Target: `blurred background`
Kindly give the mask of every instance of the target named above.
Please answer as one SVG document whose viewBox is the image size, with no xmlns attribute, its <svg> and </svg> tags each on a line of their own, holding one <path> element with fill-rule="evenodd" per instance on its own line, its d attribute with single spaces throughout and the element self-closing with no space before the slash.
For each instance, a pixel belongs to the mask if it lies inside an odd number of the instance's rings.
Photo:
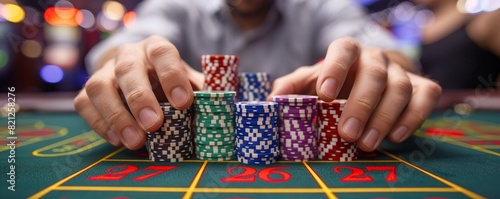
<svg viewBox="0 0 500 199">
<path fill-rule="evenodd" d="M 82 87 L 89 75 L 86 70 L 84 59 L 85 55 L 93 45 L 106 38 L 115 31 L 132 26 L 135 19 L 134 9 L 140 1 L 136 0 L 94 0 L 90 1 L 72 0 L 0 0 L 0 87 L 5 93 L 8 86 L 16 86 L 16 92 L 33 92 L 38 93 L 68 91 L 77 91 Z M 398 40 L 399 44 L 406 54 L 415 59 L 419 56 L 420 30 L 425 22 L 433 17 L 431 12 L 406 0 L 353 0 L 362 5 L 370 12 L 373 19 L 394 33 Z M 499 0 L 457 0 L 457 7 L 461 12 L 474 14 L 479 12 L 497 10 L 500 6 Z"/>
</svg>

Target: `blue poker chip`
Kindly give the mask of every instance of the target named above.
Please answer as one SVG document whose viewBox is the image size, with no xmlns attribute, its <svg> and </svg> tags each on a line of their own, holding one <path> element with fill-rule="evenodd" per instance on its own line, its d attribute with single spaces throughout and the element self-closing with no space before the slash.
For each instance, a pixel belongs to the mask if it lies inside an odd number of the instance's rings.
<svg viewBox="0 0 500 199">
<path fill-rule="evenodd" d="M 248 158 L 241 156 L 237 156 L 237 160 L 242 163 L 244 164 L 259 165 L 267 165 L 272 164 L 276 162 L 278 158 Z"/>
<path fill-rule="evenodd" d="M 263 159 L 264 158 L 278 158 L 279 154 L 279 152 L 269 153 L 246 153 L 238 151 L 236 151 L 237 156 L 241 156 L 247 158 Z"/>
<path fill-rule="evenodd" d="M 256 112 L 258 113 L 250 112 L 235 112 L 235 116 L 245 117 L 249 118 L 247 117 L 265 117 L 274 116 L 278 116 L 278 113 L 276 112 L 269 112 L 271 113 L 267 112 L 268 113 L 264 112 L 260 113 Z"/>
</svg>

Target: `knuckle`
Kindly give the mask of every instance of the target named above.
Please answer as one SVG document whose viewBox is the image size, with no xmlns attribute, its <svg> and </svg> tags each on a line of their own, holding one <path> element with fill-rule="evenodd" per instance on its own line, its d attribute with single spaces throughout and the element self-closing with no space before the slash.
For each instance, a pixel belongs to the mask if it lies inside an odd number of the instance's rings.
<svg viewBox="0 0 500 199">
<path fill-rule="evenodd" d="M 389 59 L 386 53 L 382 49 L 378 48 L 370 48 L 370 55 L 372 59 L 380 60 L 385 64 L 387 63 Z"/>
<path fill-rule="evenodd" d="M 134 61 L 130 60 L 126 60 L 120 59 L 122 60 L 117 61 L 114 72 L 117 77 L 122 76 L 129 73 L 133 68 L 135 65 Z"/>
<path fill-rule="evenodd" d="M 138 87 L 136 88 L 135 88 L 126 94 L 125 98 L 128 103 L 130 104 L 134 104 L 140 101 L 145 95 L 146 97 L 146 91 L 143 89 Z"/>
<path fill-rule="evenodd" d="M 387 68 L 380 64 L 373 64 L 370 68 L 368 72 L 376 81 L 385 82 L 387 82 L 388 76 Z"/>
<path fill-rule="evenodd" d="M 104 133 L 105 133 L 105 123 L 98 117 L 93 117 L 93 119 L 89 119 L 91 120 L 87 123 L 94 129 L 97 130 L 99 134 Z"/>
<path fill-rule="evenodd" d="M 172 67 L 165 71 L 158 71 L 158 73 L 157 75 L 160 80 L 167 81 L 173 81 L 177 82 L 178 77 L 186 75 L 183 70 L 183 69 L 176 67 Z"/>
<path fill-rule="evenodd" d="M 106 81 L 102 79 L 92 78 L 86 83 L 85 88 L 85 89 L 89 97 L 94 96 L 95 96 L 101 93 L 101 89 L 106 85 Z"/>
<path fill-rule="evenodd" d="M 395 80 L 392 84 L 399 94 L 400 93 L 406 96 L 410 96 L 411 95 L 413 91 L 413 87 L 409 79 L 403 78 L 399 78 L 401 79 Z"/>
<path fill-rule="evenodd" d="M 394 116 L 394 114 L 391 114 L 387 112 L 383 111 L 382 111 L 377 114 L 376 119 L 378 121 L 376 125 L 383 124 L 381 125 L 386 125 L 387 127 L 393 123 L 395 119 Z"/>
<path fill-rule="evenodd" d="M 79 112 L 84 108 L 86 103 L 85 102 L 86 98 L 81 94 L 80 94 L 78 95 L 77 95 L 73 101 L 73 104 L 76 110 Z"/>
<path fill-rule="evenodd" d="M 170 43 L 166 44 L 162 43 L 154 43 L 156 44 L 152 44 L 152 45 L 148 52 L 148 56 L 151 58 L 157 57 L 164 56 L 171 54 L 174 52 L 175 52 L 175 47 Z"/>
<path fill-rule="evenodd" d="M 419 110 L 416 110 L 412 112 L 413 120 L 415 123 L 420 124 L 424 122 L 427 118 L 427 114 L 426 114 L 423 112 Z"/>
<path fill-rule="evenodd" d="M 145 41 L 146 42 L 154 42 L 160 40 L 164 40 L 164 38 L 157 35 L 151 35 L 153 36 L 149 36 Z"/>
<path fill-rule="evenodd" d="M 429 80 L 428 84 L 426 86 L 428 95 L 432 98 L 435 99 L 441 98 L 440 97 L 442 93 L 442 89 L 441 86 L 437 83 Z"/>
<path fill-rule="evenodd" d="M 107 120 L 111 126 L 116 126 L 123 120 L 122 118 L 125 114 L 120 111 L 116 110 L 112 110 L 107 116 Z"/>
<path fill-rule="evenodd" d="M 361 111 L 360 115 L 370 115 L 373 111 L 374 109 L 372 103 L 370 103 L 367 99 L 359 98 L 353 100 L 354 104 L 354 106 L 356 109 Z"/>
<path fill-rule="evenodd" d="M 351 37 L 345 37 L 347 38 L 339 39 L 339 43 L 347 50 L 351 52 L 358 52 L 360 50 L 360 46 L 358 41 L 355 39 Z"/>
</svg>

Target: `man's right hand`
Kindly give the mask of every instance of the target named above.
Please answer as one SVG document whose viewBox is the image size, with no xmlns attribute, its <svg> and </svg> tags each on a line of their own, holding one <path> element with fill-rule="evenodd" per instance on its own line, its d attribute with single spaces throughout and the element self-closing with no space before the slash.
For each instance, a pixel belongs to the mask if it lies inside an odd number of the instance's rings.
<svg viewBox="0 0 500 199">
<path fill-rule="evenodd" d="M 145 131 L 154 131 L 161 127 L 163 119 L 163 113 L 159 105 L 159 100 L 165 100 L 165 96 L 176 109 L 188 109 L 193 101 L 193 86 L 199 89 L 203 81 L 203 75 L 186 65 L 181 59 L 176 47 L 164 38 L 153 36 L 139 43 L 122 45 L 118 47 L 114 56 L 92 75 L 74 101 L 75 108 L 89 125 L 102 137 L 115 146 L 123 145 L 130 149 L 140 149 L 145 141 Z"/>
</svg>

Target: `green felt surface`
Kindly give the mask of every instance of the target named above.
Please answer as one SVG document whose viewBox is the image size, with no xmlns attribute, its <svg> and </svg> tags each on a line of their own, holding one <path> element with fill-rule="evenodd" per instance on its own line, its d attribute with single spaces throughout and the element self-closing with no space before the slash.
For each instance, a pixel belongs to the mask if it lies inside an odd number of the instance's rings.
<svg viewBox="0 0 500 199">
<path fill-rule="evenodd" d="M 336 162 L 314 161 L 305 163 L 297 162 L 279 162 L 273 165 L 265 166 L 244 165 L 234 161 L 224 162 L 206 162 L 195 159 L 180 163 L 156 163 L 148 161 L 145 150 L 131 151 L 109 145 L 96 135 L 76 113 L 47 113 L 29 114 L 21 113 L 16 115 L 17 134 L 14 164 L 8 162 L 10 150 L 6 143 L 12 140 L 7 139 L 6 118 L 1 118 L 0 144 L 0 198 L 112 198 L 116 199 L 135 198 L 180 198 L 189 196 L 195 198 L 324 198 L 332 197 L 345 198 L 466 198 L 476 197 L 500 198 L 500 112 L 477 112 L 470 115 L 457 115 L 448 111 L 433 114 L 430 118 L 416 134 L 402 144 L 393 144 L 385 141 L 379 151 L 362 155 L 358 161 L 350 162 Z M 15 192 L 8 190 L 8 174 L 10 165 L 15 165 Z M 458 130 L 464 134 L 460 136 L 436 133 L 432 134 L 425 133 L 430 129 Z"/>
</svg>

